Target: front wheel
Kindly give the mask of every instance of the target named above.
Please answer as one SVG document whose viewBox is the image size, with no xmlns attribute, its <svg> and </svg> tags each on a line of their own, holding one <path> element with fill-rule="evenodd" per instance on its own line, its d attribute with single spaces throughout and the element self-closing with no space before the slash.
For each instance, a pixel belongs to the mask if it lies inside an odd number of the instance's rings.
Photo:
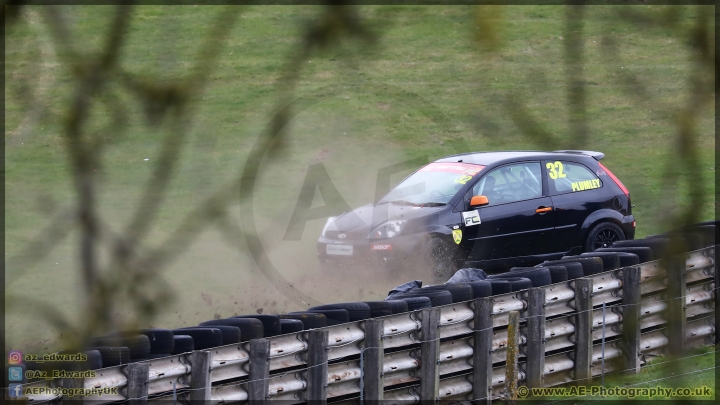
<svg viewBox="0 0 720 405">
<path fill-rule="evenodd" d="M 424 242 L 421 247 L 421 256 L 425 266 L 429 265 L 435 283 L 443 283 L 451 277 L 457 269 L 456 261 L 458 250 L 456 246 L 454 246 L 437 236 L 429 236 Z"/>
<path fill-rule="evenodd" d="M 610 222 L 603 222 L 594 226 L 590 231 L 586 240 L 585 247 L 585 252 L 591 252 L 597 250 L 595 249 L 610 247 L 613 242 L 625 240 L 625 234 L 619 226 Z"/>
</svg>

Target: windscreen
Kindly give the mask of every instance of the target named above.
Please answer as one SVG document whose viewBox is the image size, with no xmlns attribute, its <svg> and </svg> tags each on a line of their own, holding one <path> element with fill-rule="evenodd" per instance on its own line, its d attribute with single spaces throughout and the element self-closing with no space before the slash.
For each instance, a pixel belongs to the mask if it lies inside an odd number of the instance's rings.
<svg viewBox="0 0 720 405">
<path fill-rule="evenodd" d="M 476 176 L 485 166 L 460 162 L 456 163 L 431 163 L 425 166 L 407 178 L 399 184 L 378 202 L 409 203 L 419 205 L 428 205 L 433 204 L 442 205 L 447 203 L 465 184 Z"/>
</svg>

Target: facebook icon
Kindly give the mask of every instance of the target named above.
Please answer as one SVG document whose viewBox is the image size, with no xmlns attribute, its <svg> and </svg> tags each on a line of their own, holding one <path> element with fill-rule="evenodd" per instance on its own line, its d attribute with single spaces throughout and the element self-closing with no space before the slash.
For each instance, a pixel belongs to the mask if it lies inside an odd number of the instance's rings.
<svg viewBox="0 0 720 405">
<path fill-rule="evenodd" d="M 21 397 L 22 395 L 22 384 L 9 384 L 8 389 L 9 397 L 14 398 Z"/>
</svg>

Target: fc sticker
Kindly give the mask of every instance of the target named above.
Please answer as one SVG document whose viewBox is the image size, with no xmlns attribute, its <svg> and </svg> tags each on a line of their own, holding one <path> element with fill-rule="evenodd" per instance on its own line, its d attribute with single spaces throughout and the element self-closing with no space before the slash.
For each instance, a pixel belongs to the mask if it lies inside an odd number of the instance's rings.
<svg viewBox="0 0 720 405">
<path fill-rule="evenodd" d="M 463 221 L 466 227 L 467 226 L 477 225 L 481 223 L 479 212 L 478 210 L 473 210 L 475 211 L 462 212 Z"/>
<path fill-rule="evenodd" d="M 456 229 L 452 231 L 453 238 L 456 244 L 460 244 L 460 243 L 462 240 L 462 230 L 460 229 Z"/>
</svg>

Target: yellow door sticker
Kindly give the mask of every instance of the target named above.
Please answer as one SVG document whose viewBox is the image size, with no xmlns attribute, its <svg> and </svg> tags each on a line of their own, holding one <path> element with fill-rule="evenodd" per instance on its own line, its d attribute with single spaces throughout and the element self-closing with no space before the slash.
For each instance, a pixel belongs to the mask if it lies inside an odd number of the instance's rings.
<svg viewBox="0 0 720 405">
<path fill-rule="evenodd" d="M 563 171 L 563 166 L 562 162 L 558 161 L 554 162 L 548 162 L 545 167 L 549 170 L 549 174 L 550 178 L 554 180 L 560 178 L 564 178 L 567 176 L 566 175 Z"/>
<path fill-rule="evenodd" d="M 456 229 L 452 231 L 453 238 L 456 244 L 460 244 L 462 240 L 462 230 L 460 229 Z"/>
<path fill-rule="evenodd" d="M 571 183 L 572 189 L 573 192 L 599 188 L 601 187 L 599 179 L 592 179 L 594 180 L 589 180 L 574 182 Z"/>
</svg>

